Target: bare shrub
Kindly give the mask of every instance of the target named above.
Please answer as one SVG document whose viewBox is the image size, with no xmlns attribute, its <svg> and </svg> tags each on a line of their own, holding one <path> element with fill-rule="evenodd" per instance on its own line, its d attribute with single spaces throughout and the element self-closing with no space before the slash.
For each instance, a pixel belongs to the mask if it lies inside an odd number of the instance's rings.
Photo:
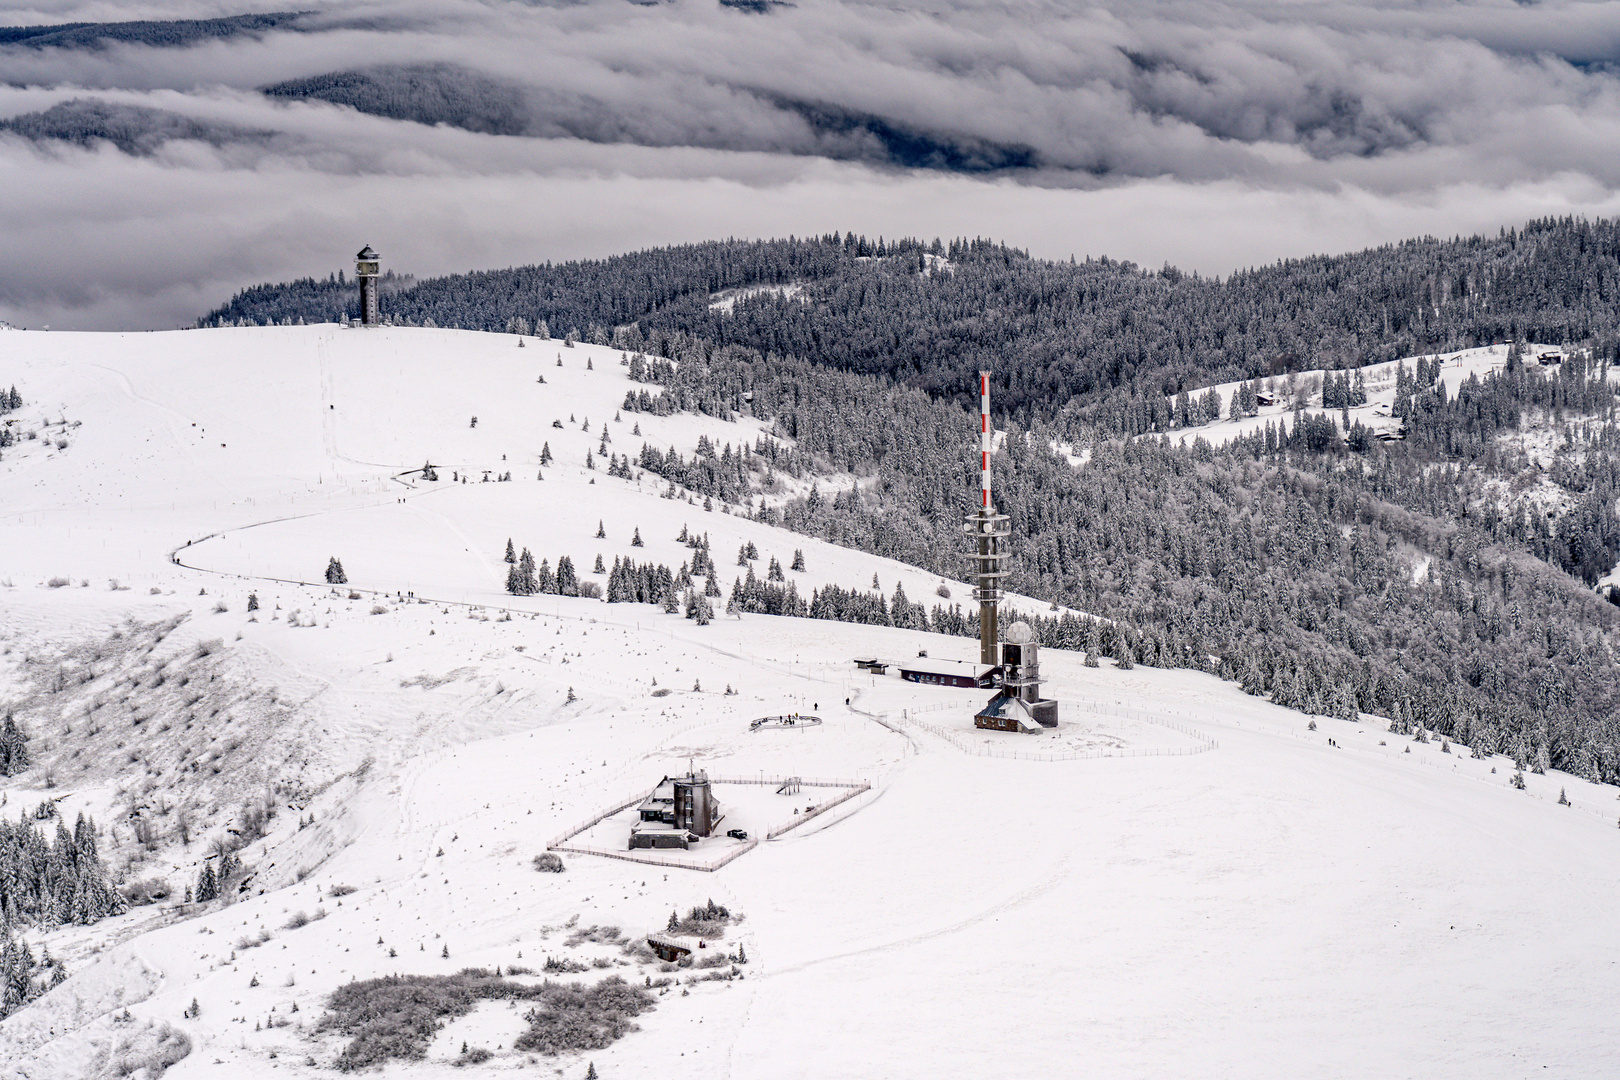
<svg viewBox="0 0 1620 1080">
<path fill-rule="evenodd" d="M 167 880 L 156 876 L 129 882 L 119 887 L 118 891 L 131 907 L 149 905 L 167 899 L 173 894 Z"/>
<path fill-rule="evenodd" d="M 535 870 L 540 872 L 561 873 L 566 870 L 563 861 L 556 853 L 546 852 L 534 856 L 532 863 Z"/>
<path fill-rule="evenodd" d="M 63 577 L 51 577 L 46 583 L 48 587 L 54 589 L 66 587 L 72 584 L 71 579 Z"/>
<path fill-rule="evenodd" d="M 593 599 L 601 599 L 603 595 L 603 591 L 600 583 L 593 581 L 584 581 L 577 584 L 578 596 Z"/>
<path fill-rule="evenodd" d="M 590 970 L 589 965 L 567 958 L 548 956 L 543 967 L 543 971 L 548 974 L 566 974 L 586 972 Z"/>
<path fill-rule="evenodd" d="M 136 816 L 131 821 L 131 828 L 137 842 L 147 851 L 154 851 L 158 845 L 158 834 L 157 829 L 153 821 L 143 816 Z M 138 760 L 138 755 L 132 755 L 132 760 Z"/>
<path fill-rule="evenodd" d="M 397 1059 L 421 1059 L 443 1021 L 468 1014 L 479 1000 L 527 1000 L 539 1003 L 527 1016 L 531 1027 L 514 1045 L 515 1049 L 555 1054 L 574 1049 L 601 1049 L 635 1027 L 630 1018 L 655 1006 L 654 996 L 613 976 L 590 988 L 577 984 L 562 986 L 548 982 L 537 986 L 510 981 L 482 969 L 469 969 L 452 976 L 393 976 L 347 983 L 328 998 L 329 1013 L 318 1024 L 317 1031 L 335 1030 L 353 1037 L 337 1058 L 336 1068 L 347 1073 Z"/>
<path fill-rule="evenodd" d="M 616 926 L 601 926 L 593 925 L 587 928 L 575 929 L 567 938 L 565 944 L 571 947 L 575 947 L 584 942 L 612 945 L 617 944 L 622 941 L 624 936 L 620 928 Z"/>
<path fill-rule="evenodd" d="M 274 818 L 277 805 L 268 794 L 244 802 L 238 813 L 237 824 L 239 844 L 244 846 L 264 836 L 270 823 Z M 237 750 L 237 745 L 230 745 L 227 750 Z"/>
<path fill-rule="evenodd" d="M 311 920 L 310 916 L 304 911 L 299 911 L 290 917 L 283 927 L 283 929 L 290 930 L 295 930 L 307 925 Z"/>
<path fill-rule="evenodd" d="M 944 599 L 949 599 L 952 595 L 951 591 L 947 585 L 942 583 L 935 589 L 936 595 Z"/>
<path fill-rule="evenodd" d="M 239 951 L 244 951 L 261 946 L 273 938 L 273 934 L 268 930 L 262 929 L 255 935 L 244 935 L 237 940 L 236 947 Z"/>
<path fill-rule="evenodd" d="M 122 1041 L 110 1066 L 114 1076 L 127 1077 L 140 1074 L 148 1080 L 158 1080 L 169 1068 L 190 1054 L 192 1046 L 189 1036 L 166 1023 L 162 1023 L 133 1039 Z"/>
<path fill-rule="evenodd" d="M 348 1072 L 377 1065 L 391 1059 L 421 1059 L 425 1054 L 428 1043 L 444 1019 L 464 1015 L 471 1010 L 477 999 L 474 989 L 464 979 L 414 976 L 395 976 L 352 982 L 336 990 L 329 999 L 330 1012 L 320 1021 L 319 1030 L 334 1029 L 354 1037 L 339 1055 L 336 1064 L 339 1071 Z"/>
<path fill-rule="evenodd" d="M 540 1005 L 525 1015 L 530 1029 L 514 1040 L 514 1049 L 552 1055 L 605 1048 L 637 1027 L 632 1018 L 654 1006 L 654 998 L 643 989 L 632 986 L 617 976 L 612 976 L 588 989 L 578 985 L 550 988 Z"/>
<path fill-rule="evenodd" d="M 620 946 L 621 954 L 630 958 L 637 963 L 652 962 L 657 959 L 643 936 L 626 939 Z"/>
<path fill-rule="evenodd" d="M 329 895 L 336 897 L 342 897 L 353 893 L 357 890 L 355 886 L 344 884 L 333 884 L 328 890 Z"/>
<path fill-rule="evenodd" d="M 389 613 L 389 609 L 385 606 L 381 604 L 374 604 L 370 610 L 370 615 L 381 615 Z"/>
</svg>

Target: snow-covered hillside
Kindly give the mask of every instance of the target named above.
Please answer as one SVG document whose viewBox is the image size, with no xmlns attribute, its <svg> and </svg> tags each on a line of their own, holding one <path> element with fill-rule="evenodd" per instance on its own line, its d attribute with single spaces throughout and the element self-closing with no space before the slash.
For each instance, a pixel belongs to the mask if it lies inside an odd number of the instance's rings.
<svg viewBox="0 0 1620 1080">
<path fill-rule="evenodd" d="M 1218 447 L 1237 437 L 1251 435 L 1292 415 L 1298 402 L 1308 415 L 1326 415 L 1343 424 L 1340 408 L 1322 408 L 1322 382 L 1326 377 L 1343 373 L 1325 370 L 1307 370 L 1259 380 L 1260 390 L 1271 398 L 1270 404 L 1262 404 L 1254 416 L 1228 419 L 1233 394 L 1243 383 L 1231 382 L 1198 389 L 1199 397 L 1212 388 L 1220 397 L 1222 419 L 1178 429 L 1174 437 L 1185 445 L 1200 437 Z M 1348 408 L 1351 426 L 1359 421 L 1375 433 L 1400 431 L 1400 420 L 1391 416 L 1396 391 L 1397 369 L 1403 365 L 1411 372 L 1416 356 L 1359 368 L 1367 393 L 1366 403 Z M 1459 386 L 1471 376 L 1481 378 L 1506 364 L 1508 345 L 1491 345 L 1438 355 L 1441 381 L 1453 398 Z M 1558 346 L 1530 344 L 1524 348 L 1532 364 L 1540 353 L 1560 353 Z"/>
<path fill-rule="evenodd" d="M 823 584 L 966 600 L 964 584 L 772 528 L 585 464 L 608 430 L 610 453 L 754 442 L 758 423 L 619 412 L 629 381 L 616 350 L 451 331 L 313 326 L 120 335 L 6 334 L 0 376 L 26 399 L 13 428 L 34 434 L 0 456 L 0 691 L 30 730 L 35 767 L 1 787 L 7 816 L 56 797 L 64 814 L 95 813 L 108 863 L 128 878 L 167 878 L 176 895 L 95 925 L 25 932 L 68 962 L 70 980 L 0 1023 L 0 1077 L 108 1076 L 171 1028 L 192 1046 L 169 1077 L 328 1076 L 345 1039 L 314 1030 L 330 993 L 358 978 L 568 961 L 639 984 L 668 976 L 643 958 L 573 931 L 610 925 L 640 936 L 710 898 L 744 916 L 718 947 L 747 950 L 737 978 L 664 986 L 637 1029 L 604 1049 L 552 1057 L 513 1050 L 525 1008 L 487 1001 L 437 1034 L 423 1060 L 388 1064 L 388 1077 L 446 1077 L 535 1065 L 550 1075 L 614 1078 L 1064 1076 L 1608 1076 L 1620 1063 L 1607 1003 L 1620 984 L 1613 962 L 1616 792 L 1549 771 L 1511 786 L 1512 762 L 1388 733 L 1381 721 L 1308 720 L 1196 672 L 1087 666 L 1057 649 L 1041 659 L 1064 726 L 1037 736 L 976 732 L 969 717 L 986 696 L 858 672 L 853 656 L 973 658 L 975 642 L 904 630 L 745 614 L 702 626 L 652 606 L 504 593 L 506 540 L 591 574 L 597 555 L 678 565 L 692 555 L 679 533 L 706 533 L 728 592 L 741 545 L 757 546 L 756 572 L 803 549 L 806 569 L 786 573 L 804 595 Z M 710 873 L 569 853 L 561 875 L 531 867 L 549 842 L 691 764 L 727 779 L 800 775 L 871 788 Z M 176 903 L 207 851 L 256 799 L 279 810 L 242 853 L 253 874 L 239 899 L 205 908 Z M 758 838 L 802 818 L 815 793 L 720 787 L 735 826 Z M 818 727 L 748 729 L 756 716 L 816 712 Z M 329 557 L 341 557 L 350 583 L 335 590 L 320 580 Z M 456 1069 L 462 1043 L 494 1052 L 488 1062 Z"/>
<path fill-rule="evenodd" d="M 1343 410 L 1322 407 L 1322 385 L 1324 378 L 1348 373 L 1321 369 L 1300 371 L 1258 380 L 1258 389 L 1270 398 L 1270 404 L 1262 404 L 1254 415 L 1229 419 L 1232 395 L 1244 383 L 1228 382 L 1198 389 L 1195 395 L 1200 397 L 1212 389 L 1219 395 L 1222 419 L 1187 425 L 1173 434 L 1184 445 L 1200 437 L 1217 447 L 1237 437 L 1251 435 L 1293 415 L 1297 403 L 1307 415 L 1326 415 L 1342 425 Z M 1357 369 L 1366 386 L 1367 402 L 1347 408 L 1351 425 L 1360 422 L 1376 434 L 1399 432 L 1402 423 L 1390 414 L 1395 400 L 1398 367 L 1405 366 L 1410 373 L 1419 357 L 1409 357 Z M 1431 355 L 1439 364 L 1439 380 L 1452 398 L 1469 377 L 1481 378 L 1505 366 L 1509 346 L 1501 344 Z M 1539 356 L 1563 355 L 1561 346 L 1534 343 L 1523 346 L 1527 364 L 1535 364 Z M 1620 369 L 1611 369 L 1608 378 L 1620 382 Z"/>
</svg>

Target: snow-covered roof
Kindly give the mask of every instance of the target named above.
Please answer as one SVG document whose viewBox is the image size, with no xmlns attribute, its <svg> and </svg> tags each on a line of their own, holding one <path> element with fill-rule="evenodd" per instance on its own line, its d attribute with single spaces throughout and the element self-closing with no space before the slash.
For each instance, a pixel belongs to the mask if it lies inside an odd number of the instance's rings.
<svg viewBox="0 0 1620 1080">
<path fill-rule="evenodd" d="M 1021 730 L 1028 732 L 1038 732 L 1043 728 L 1034 718 L 1028 703 L 1021 699 L 1006 695 L 998 695 L 975 715 L 979 717 L 990 717 L 1003 718 L 1011 715 L 1016 719 Z"/>
<path fill-rule="evenodd" d="M 631 834 L 652 834 L 661 833 L 685 835 L 689 830 L 655 820 L 637 820 L 631 824 Z"/>
<path fill-rule="evenodd" d="M 994 670 L 995 666 L 972 662 L 943 659 L 917 658 L 898 662 L 894 665 L 903 671 L 957 677 L 980 678 Z"/>
<path fill-rule="evenodd" d="M 674 938 L 664 933 L 654 933 L 647 935 L 646 940 L 652 945 L 681 950 L 687 952 L 693 951 L 693 947 Z"/>
</svg>

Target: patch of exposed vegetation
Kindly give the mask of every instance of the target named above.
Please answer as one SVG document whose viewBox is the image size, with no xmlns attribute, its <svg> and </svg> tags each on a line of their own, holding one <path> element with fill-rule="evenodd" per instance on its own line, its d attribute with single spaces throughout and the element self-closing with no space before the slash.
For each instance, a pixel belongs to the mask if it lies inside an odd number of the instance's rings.
<svg viewBox="0 0 1620 1080">
<path fill-rule="evenodd" d="M 329 1011 L 316 1028 L 320 1031 L 337 1031 L 352 1038 L 335 1063 L 344 1073 L 381 1064 L 391 1059 L 422 1059 L 433 1037 L 445 1021 L 468 1014 L 480 1000 L 529 1000 L 537 1004 L 525 1017 L 531 1027 L 514 1044 L 515 1049 L 550 1054 L 604 1048 L 636 1027 L 632 1018 L 655 1006 L 652 995 L 613 976 L 591 987 L 546 981 L 538 985 L 515 982 L 479 968 L 470 968 L 451 976 L 400 975 L 353 982 L 336 990 L 328 1000 Z"/>
</svg>

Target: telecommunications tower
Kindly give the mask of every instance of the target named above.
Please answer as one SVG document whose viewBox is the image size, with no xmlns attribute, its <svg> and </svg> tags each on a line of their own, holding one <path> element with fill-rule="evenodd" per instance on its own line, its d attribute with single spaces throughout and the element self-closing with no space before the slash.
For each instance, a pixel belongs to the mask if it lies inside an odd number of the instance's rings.
<svg viewBox="0 0 1620 1080">
<path fill-rule="evenodd" d="M 995 665 L 1000 663 L 999 648 L 998 606 L 1003 596 L 1002 579 L 1008 574 L 1003 565 L 1007 555 L 1007 540 L 1010 534 L 1009 518 L 995 510 L 992 500 L 990 459 L 994 435 L 989 416 L 989 372 L 979 372 L 980 391 L 980 427 L 981 489 L 978 509 L 965 521 L 964 530 L 975 542 L 975 550 L 968 556 L 974 565 L 976 585 L 974 595 L 980 606 L 980 664 Z"/>
</svg>

